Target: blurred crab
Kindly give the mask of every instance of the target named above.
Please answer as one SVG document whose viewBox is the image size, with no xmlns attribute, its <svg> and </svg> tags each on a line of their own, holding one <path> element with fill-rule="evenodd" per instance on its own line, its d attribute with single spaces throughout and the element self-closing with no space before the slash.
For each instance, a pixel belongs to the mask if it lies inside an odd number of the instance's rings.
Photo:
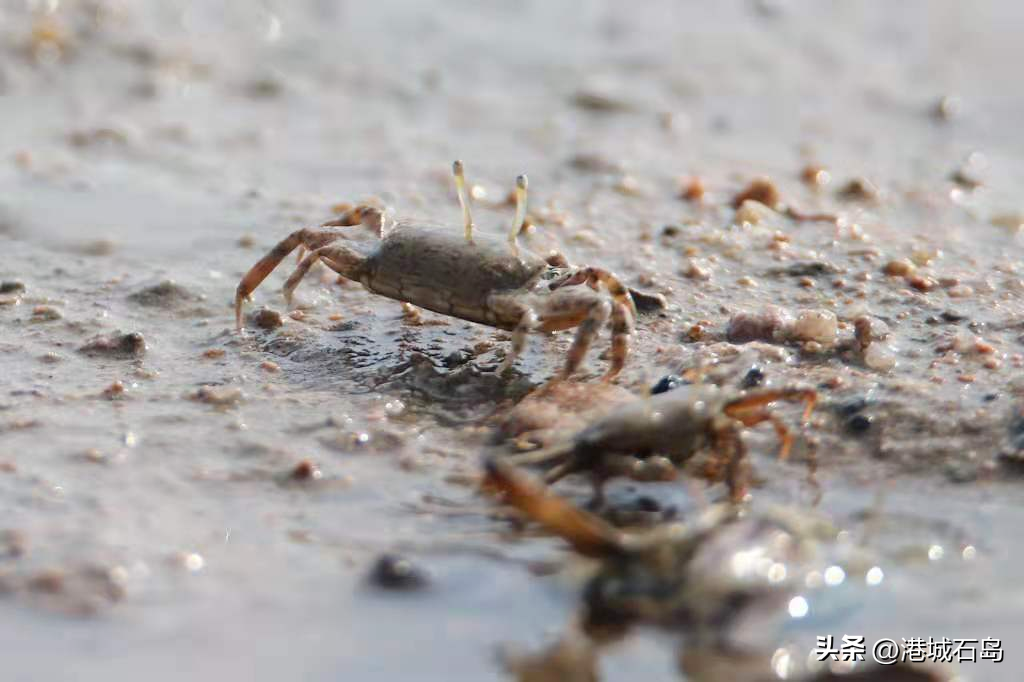
<svg viewBox="0 0 1024 682">
<path fill-rule="evenodd" d="M 611 365 L 604 377 L 607 381 L 617 376 L 625 364 L 636 312 L 633 296 L 615 275 L 599 267 L 569 265 L 562 255 L 553 254 L 546 259 L 518 248 L 517 239 L 526 216 L 527 177 L 523 174 L 516 179 L 516 215 L 506 240 L 475 232 L 466 190 L 462 162 L 455 161 L 453 170 L 464 221 L 463 231 L 421 221 L 390 221 L 380 209 L 362 205 L 315 229 L 300 229 L 284 239 L 242 277 L 235 296 L 236 326 L 242 329 L 242 306 L 259 284 L 298 246 L 309 250 L 283 288 L 288 300 L 303 277 L 316 262 L 322 262 L 343 277 L 363 284 L 368 291 L 447 315 L 513 332 L 511 347 L 499 370 L 507 372 L 523 349 L 527 334 L 578 328 L 562 374 L 566 378 L 577 370 L 592 342 L 610 318 L 612 330 Z M 338 243 L 345 227 L 362 224 L 375 228 L 381 240 L 368 255 Z"/>
<path fill-rule="evenodd" d="M 754 510 L 730 503 L 712 506 L 693 522 L 665 524 L 645 532 L 624 532 L 555 495 L 523 471 L 497 458 L 485 462 L 484 490 L 567 542 L 577 554 L 599 560 L 583 590 L 581 616 L 554 646 L 538 654 L 506 657 L 506 666 L 521 682 L 559 679 L 597 680 L 595 646 L 620 639 L 633 625 L 652 625 L 680 635 L 679 664 L 685 679 L 706 682 L 728 679 L 765 682 L 783 677 L 814 682 L 838 680 L 940 682 L 949 678 L 938 669 L 905 665 L 867 667 L 839 677 L 828 671 L 804 671 L 799 661 L 782 669 L 775 666 L 784 621 L 803 615 L 802 605 L 813 604 L 829 618 L 838 617 L 838 609 L 855 608 L 862 598 L 855 593 L 837 597 L 836 590 L 862 590 L 863 581 L 845 581 L 843 589 L 808 578 L 825 574 L 866 572 L 873 558 L 860 547 L 835 544 L 837 530 L 830 521 L 808 512 L 785 508 Z"/>
</svg>

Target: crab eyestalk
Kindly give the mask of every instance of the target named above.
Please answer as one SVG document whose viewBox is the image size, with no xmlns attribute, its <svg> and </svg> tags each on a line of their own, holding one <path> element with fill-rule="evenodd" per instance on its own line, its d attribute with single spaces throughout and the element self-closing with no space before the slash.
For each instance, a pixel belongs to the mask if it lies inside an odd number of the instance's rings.
<svg viewBox="0 0 1024 682">
<path fill-rule="evenodd" d="M 472 242 L 474 237 L 472 235 L 474 226 L 471 214 L 468 195 L 466 189 L 463 164 L 461 160 L 456 160 L 453 164 L 453 171 L 458 197 L 464 220 L 465 237 L 467 242 Z"/>
<path fill-rule="evenodd" d="M 512 228 L 509 233 L 508 240 L 514 254 L 518 254 L 518 249 L 517 238 L 522 229 L 525 221 L 527 204 L 527 196 L 528 180 L 526 174 L 522 174 L 516 177 L 516 188 L 515 192 L 516 202 L 516 210 L 515 217 Z"/>
</svg>

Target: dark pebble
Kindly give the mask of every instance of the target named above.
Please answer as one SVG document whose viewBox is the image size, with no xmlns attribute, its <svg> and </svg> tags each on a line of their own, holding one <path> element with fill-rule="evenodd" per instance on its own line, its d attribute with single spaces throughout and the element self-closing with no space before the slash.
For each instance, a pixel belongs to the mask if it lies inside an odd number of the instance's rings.
<svg viewBox="0 0 1024 682">
<path fill-rule="evenodd" d="M 429 585 L 429 578 L 426 572 L 404 557 L 388 554 L 384 554 L 376 561 L 370 572 L 369 578 L 372 584 L 384 589 L 393 590 L 409 591 L 423 589 Z"/>
<path fill-rule="evenodd" d="M 4 294 L 25 292 L 25 285 L 19 281 L 4 281 L 0 283 L 0 293 Z"/>
<path fill-rule="evenodd" d="M 866 415 L 857 414 L 850 418 L 847 424 L 850 431 L 855 434 L 862 434 L 869 430 L 872 424 L 872 419 Z"/>
<path fill-rule="evenodd" d="M 79 352 L 89 356 L 104 356 L 120 358 L 137 358 L 144 355 L 147 348 L 145 340 L 141 333 L 135 332 L 123 334 L 116 332 L 109 336 L 102 336 L 94 338 L 79 348 Z"/>
<path fill-rule="evenodd" d="M 466 350 L 456 350 L 447 355 L 444 360 L 444 365 L 449 369 L 464 365 L 469 362 L 472 356 L 470 352 Z"/>
<path fill-rule="evenodd" d="M 745 375 L 741 383 L 741 387 L 745 389 L 753 388 L 759 386 L 764 382 L 765 376 L 764 372 L 758 366 L 753 366 Z"/>
<path fill-rule="evenodd" d="M 654 395 L 668 392 L 689 383 L 685 380 L 675 375 L 665 375 L 652 387 L 651 392 Z"/>
</svg>

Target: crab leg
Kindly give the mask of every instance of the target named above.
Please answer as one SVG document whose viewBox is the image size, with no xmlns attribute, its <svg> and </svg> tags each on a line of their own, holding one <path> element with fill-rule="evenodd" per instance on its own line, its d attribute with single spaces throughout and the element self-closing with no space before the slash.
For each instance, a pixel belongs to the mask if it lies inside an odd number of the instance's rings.
<svg viewBox="0 0 1024 682">
<path fill-rule="evenodd" d="M 539 319 L 533 310 L 528 308 L 523 312 L 519 322 L 514 331 L 510 348 L 500 366 L 498 370 L 498 374 L 503 374 L 511 370 L 513 364 L 517 358 L 522 352 L 525 346 L 527 335 L 536 328 Z"/>
<path fill-rule="evenodd" d="M 579 325 L 573 342 L 569 349 L 566 363 L 563 373 L 563 378 L 568 378 L 577 370 L 597 334 L 607 321 L 611 312 L 612 305 L 605 299 L 597 299 L 590 304 L 586 317 Z"/>
<path fill-rule="evenodd" d="M 750 427 L 766 421 L 771 422 L 781 442 L 779 456 L 780 460 L 787 460 L 794 440 L 786 425 L 763 407 L 778 400 L 807 403 L 802 418 L 805 423 L 809 417 L 817 399 L 817 393 L 811 389 L 780 389 L 766 391 L 740 398 L 725 406 L 723 413 L 738 420 L 745 426 Z"/>
<path fill-rule="evenodd" d="M 723 408 L 727 415 L 738 418 L 744 413 L 780 400 L 791 402 L 805 402 L 805 409 L 801 419 L 804 421 L 808 420 L 817 400 L 817 393 L 812 389 L 773 389 L 750 394 L 731 402 Z"/>
<path fill-rule="evenodd" d="M 374 207 L 361 205 L 350 209 L 335 219 L 322 224 L 320 229 L 305 228 L 295 231 L 282 240 L 268 253 L 246 272 L 236 289 L 235 304 L 236 326 L 237 330 L 242 330 L 242 309 L 244 301 L 249 299 L 252 293 L 273 270 L 293 251 L 300 246 L 312 250 L 328 245 L 342 236 L 341 232 L 333 228 L 354 226 L 364 223 L 374 225 L 381 231 L 383 218 L 380 210 Z"/>
<path fill-rule="evenodd" d="M 598 517 L 576 508 L 561 498 L 549 492 L 545 487 L 523 472 L 508 464 L 495 459 L 485 461 L 484 489 L 497 494 L 506 502 L 530 518 L 566 540 L 580 553 L 589 556 L 599 557 L 624 552 L 623 539 L 620 533 Z"/>
<path fill-rule="evenodd" d="M 315 250 L 305 257 L 293 273 L 288 278 L 283 288 L 283 295 L 290 306 L 294 291 L 302 279 L 317 261 L 322 260 L 334 271 L 343 276 L 350 279 L 358 279 L 359 269 L 364 260 L 363 256 L 357 252 L 344 246 L 328 245 Z"/>
<path fill-rule="evenodd" d="M 294 250 L 301 245 L 308 245 L 316 242 L 319 234 L 316 230 L 305 228 L 294 232 L 280 242 L 245 274 L 236 289 L 235 304 L 236 326 L 238 330 L 242 330 L 242 312 L 243 302 L 250 298 L 251 294 L 268 275 Z M 336 238 L 333 234 L 330 238 Z"/>
</svg>

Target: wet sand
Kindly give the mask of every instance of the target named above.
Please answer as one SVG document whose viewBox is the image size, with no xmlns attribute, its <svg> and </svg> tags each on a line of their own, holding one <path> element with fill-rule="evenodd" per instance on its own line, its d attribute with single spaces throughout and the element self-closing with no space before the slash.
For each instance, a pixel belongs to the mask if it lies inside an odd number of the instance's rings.
<svg viewBox="0 0 1024 682">
<path fill-rule="evenodd" d="M 517 173 L 529 172 L 532 222 L 522 247 L 614 269 L 628 285 L 666 295 L 667 310 L 641 316 L 620 385 L 635 393 L 699 363 L 758 364 L 771 384 L 808 383 L 819 389 L 822 403 L 807 433 L 817 442 L 817 488 L 808 483 L 804 447 L 780 464 L 768 426 L 750 431 L 756 505 L 781 504 L 822 513 L 876 553 L 885 581 L 788 627 L 776 644 L 805 657 L 817 635 L 1002 638 L 1007 660 L 964 665 L 963 679 L 1018 679 L 1020 672 L 1020 484 L 1024 273 L 1021 268 L 1021 164 L 1018 7 L 1010 2 L 745 3 L 530 3 L 491 9 L 472 3 L 222 3 L 65 3 L 49 14 L 13 0 L 0 4 L 0 278 L 0 419 L 0 650 L 9 679 L 400 679 L 507 679 L 494 653 L 502 646 L 535 647 L 556 637 L 577 607 L 578 570 L 555 539 L 508 540 L 508 524 L 483 513 L 440 513 L 439 507 L 489 508 L 464 480 L 476 472 L 480 453 L 510 451 L 491 436 L 501 414 L 560 369 L 572 333 L 532 337 L 510 380 L 494 376 L 509 334 L 428 313 L 411 321 L 398 304 L 315 271 L 298 290 L 299 314 L 277 329 L 233 333 L 232 297 L 240 275 L 289 231 L 328 220 L 338 203 L 378 200 L 402 215 L 460 223 L 449 164 L 460 157 L 482 195 L 475 208 L 480 229 L 503 234 L 513 217 L 504 199 Z M 773 336 L 764 343 L 730 343 L 729 321 L 769 306 L 837 315 L 837 342 Z M 674 641 L 641 631 L 602 658 L 604 679 L 675 676 Z M 382 552 L 400 552 L 432 575 L 426 590 L 395 594 L 368 584 L 367 573 Z M 838 221 L 797 221 L 753 204 L 735 211 L 732 199 L 759 176 L 771 176 L 785 205 L 838 216 Z M 686 485 L 613 483 L 612 501 L 648 494 L 686 515 L 699 504 Z M 865 314 L 885 323 L 887 352 L 870 365 L 853 345 L 855 320 Z M 289 313 L 278 291 L 287 273 L 274 273 L 250 305 Z M 594 381 L 607 367 L 605 333 L 589 354 L 580 380 Z M 565 562 L 556 577 L 534 577 L 524 564 L 534 560 Z M 288 476 L 305 459 L 323 476 L 302 482 Z M 695 176 L 707 187 L 701 202 L 679 197 Z M 559 489 L 584 502 L 590 487 L 573 479 Z M 878 194 L 842 191 L 856 178 L 868 179 Z M 370 250 L 374 235 L 356 228 L 351 244 Z M 808 166 L 827 170 L 828 183 L 807 183 Z"/>
</svg>

